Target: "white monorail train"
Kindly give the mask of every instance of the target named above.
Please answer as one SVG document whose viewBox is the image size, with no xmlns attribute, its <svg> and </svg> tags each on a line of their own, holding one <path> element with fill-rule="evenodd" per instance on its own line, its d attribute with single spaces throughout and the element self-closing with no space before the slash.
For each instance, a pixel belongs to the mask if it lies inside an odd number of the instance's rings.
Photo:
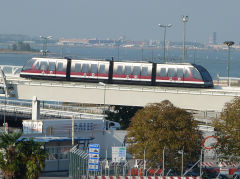
<svg viewBox="0 0 240 179">
<path fill-rule="evenodd" d="M 168 63 L 162 64 L 146 62 L 122 62 L 110 60 L 80 59 L 40 57 L 42 58 L 33 58 L 27 61 L 20 74 L 21 77 L 34 79 L 49 80 L 77 81 L 82 82 L 102 82 L 112 84 L 124 84 L 162 86 L 196 87 L 209 88 L 213 87 L 213 81 L 208 71 L 203 67 L 199 65 L 187 63 Z"/>
</svg>

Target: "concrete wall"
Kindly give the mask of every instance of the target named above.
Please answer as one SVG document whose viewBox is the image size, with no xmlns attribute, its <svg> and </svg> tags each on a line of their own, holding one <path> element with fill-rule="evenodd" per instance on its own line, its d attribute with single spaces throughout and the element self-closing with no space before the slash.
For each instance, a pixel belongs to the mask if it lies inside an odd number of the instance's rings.
<svg viewBox="0 0 240 179">
<path fill-rule="evenodd" d="M 164 100 L 168 100 L 172 102 L 175 106 L 187 109 L 190 109 L 206 111 L 206 110 L 221 111 L 226 102 L 230 102 L 235 96 L 239 96 L 240 94 L 238 91 L 229 93 L 221 89 L 196 89 L 166 88 L 154 87 L 132 86 L 125 86 L 107 85 L 106 90 L 105 103 L 111 105 L 145 106 L 146 104 L 160 102 Z M 15 85 L 14 86 L 16 93 L 16 97 L 20 99 L 29 99 L 31 100 L 33 96 L 37 96 L 38 100 L 47 100 L 67 102 L 87 103 L 96 104 L 104 104 L 104 87 L 100 86 L 96 84 L 90 84 L 78 83 L 78 86 L 74 86 L 69 83 L 59 83 L 55 84 L 51 83 L 47 83 L 42 84 L 39 82 L 35 85 L 29 85 L 26 83 Z"/>
</svg>

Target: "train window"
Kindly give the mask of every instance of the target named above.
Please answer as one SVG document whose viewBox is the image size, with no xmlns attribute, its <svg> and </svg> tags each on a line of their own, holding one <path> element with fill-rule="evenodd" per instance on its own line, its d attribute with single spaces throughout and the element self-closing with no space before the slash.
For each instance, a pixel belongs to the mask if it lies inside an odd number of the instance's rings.
<svg viewBox="0 0 240 179">
<path fill-rule="evenodd" d="M 36 60 L 34 59 L 29 59 L 31 60 L 27 60 L 29 61 L 24 65 L 23 70 L 30 70 L 31 69 L 33 65 Z"/>
<path fill-rule="evenodd" d="M 186 78 L 190 78 L 190 74 L 189 73 L 188 68 L 186 68 L 185 71 L 184 77 Z"/>
<path fill-rule="evenodd" d="M 183 68 L 177 68 L 177 77 L 179 78 L 183 78 Z"/>
<path fill-rule="evenodd" d="M 77 63 L 75 65 L 74 72 L 81 72 L 81 64 Z"/>
<path fill-rule="evenodd" d="M 48 65 L 47 61 L 41 61 L 40 64 L 40 70 L 47 70 L 48 69 Z"/>
<path fill-rule="evenodd" d="M 56 69 L 56 67 L 55 62 L 49 62 L 49 71 L 55 71 Z"/>
<path fill-rule="evenodd" d="M 131 66 L 125 66 L 125 74 L 127 75 L 131 75 Z"/>
<path fill-rule="evenodd" d="M 149 76 L 148 69 L 148 67 L 142 67 L 141 76 Z"/>
<path fill-rule="evenodd" d="M 98 68 L 97 64 L 91 64 L 91 73 L 98 73 Z"/>
<path fill-rule="evenodd" d="M 84 73 L 88 73 L 89 71 L 89 64 L 83 64 L 82 67 L 82 72 Z"/>
<path fill-rule="evenodd" d="M 190 70 L 192 74 L 193 78 L 197 79 L 202 80 L 202 78 L 199 72 L 200 71 L 198 71 L 194 68 L 190 68 Z"/>
<path fill-rule="evenodd" d="M 134 66 L 133 69 L 133 75 L 140 75 L 140 72 L 141 70 L 139 66 Z"/>
<path fill-rule="evenodd" d="M 103 74 L 106 73 L 105 69 L 105 65 L 100 65 L 99 72 L 99 73 Z"/>
<path fill-rule="evenodd" d="M 117 67 L 116 74 L 121 75 L 123 74 L 123 66 L 120 65 Z"/>
<path fill-rule="evenodd" d="M 161 77 L 166 77 L 167 76 L 166 69 L 167 68 L 161 68 L 160 71 L 161 72 L 157 75 Z"/>
<path fill-rule="evenodd" d="M 176 72 L 175 68 L 168 68 L 168 77 L 176 77 Z"/>
<path fill-rule="evenodd" d="M 56 71 L 65 71 L 64 67 L 62 62 L 58 62 Z"/>
</svg>

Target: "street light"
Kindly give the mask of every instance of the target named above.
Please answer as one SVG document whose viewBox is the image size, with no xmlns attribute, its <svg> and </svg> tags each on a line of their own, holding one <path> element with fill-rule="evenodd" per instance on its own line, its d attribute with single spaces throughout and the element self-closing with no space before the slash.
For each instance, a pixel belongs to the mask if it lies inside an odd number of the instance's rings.
<svg viewBox="0 0 240 179">
<path fill-rule="evenodd" d="M 186 39 L 186 24 L 188 21 L 189 17 L 187 16 L 182 16 L 182 22 L 184 23 L 184 27 L 183 42 L 183 63 L 185 61 L 186 55 L 185 43 Z"/>
<path fill-rule="evenodd" d="M 166 55 L 165 50 L 166 52 L 166 28 L 169 28 L 173 25 L 171 24 L 166 25 L 158 24 L 158 26 L 164 28 L 164 62 L 166 62 Z"/>
<path fill-rule="evenodd" d="M 44 57 L 45 55 L 46 57 L 47 51 L 47 41 L 53 38 L 51 37 L 53 36 L 46 36 L 48 37 L 42 36 L 39 37 L 43 39 L 44 39 L 43 45 L 43 49 L 41 51 Z M 45 44 L 45 48 L 44 46 Z"/>
<path fill-rule="evenodd" d="M 105 103 L 106 89 L 106 84 L 102 82 L 99 82 L 99 85 L 104 86 L 104 116 L 105 114 Z"/>
<path fill-rule="evenodd" d="M 235 44 L 234 43 L 233 41 L 225 41 L 224 44 L 228 46 L 228 57 L 227 70 L 228 84 L 229 87 L 230 85 L 229 75 L 230 67 L 230 47 Z"/>
</svg>

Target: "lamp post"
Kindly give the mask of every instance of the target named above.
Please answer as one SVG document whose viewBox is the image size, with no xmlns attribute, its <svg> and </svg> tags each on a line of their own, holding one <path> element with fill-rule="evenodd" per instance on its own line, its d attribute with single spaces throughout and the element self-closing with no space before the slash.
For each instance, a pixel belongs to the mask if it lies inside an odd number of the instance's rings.
<svg viewBox="0 0 240 179">
<path fill-rule="evenodd" d="M 188 21 L 189 17 L 187 16 L 182 16 L 182 22 L 184 23 L 184 27 L 183 42 L 183 63 L 185 61 L 186 55 L 186 49 L 185 45 L 186 37 L 186 24 Z"/>
<path fill-rule="evenodd" d="M 44 57 L 45 55 L 46 57 L 47 51 L 47 41 L 53 38 L 51 37 L 53 36 L 46 36 L 48 37 L 42 36 L 39 37 L 43 39 L 44 39 L 42 52 Z M 44 47 L 45 44 L 45 49 Z"/>
<path fill-rule="evenodd" d="M 105 114 L 105 103 L 106 89 L 106 84 L 102 82 L 99 82 L 99 85 L 104 86 L 104 116 Z"/>
<path fill-rule="evenodd" d="M 166 25 L 158 24 L 158 26 L 164 28 L 164 62 L 166 62 L 166 29 L 171 27 L 173 25 L 171 24 Z"/>
<path fill-rule="evenodd" d="M 230 86 L 229 74 L 230 68 L 230 47 L 235 44 L 234 43 L 233 41 L 225 41 L 224 44 L 228 46 L 228 55 L 227 68 L 227 72 L 228 82 L 228 86 Z"/>
</svg>

